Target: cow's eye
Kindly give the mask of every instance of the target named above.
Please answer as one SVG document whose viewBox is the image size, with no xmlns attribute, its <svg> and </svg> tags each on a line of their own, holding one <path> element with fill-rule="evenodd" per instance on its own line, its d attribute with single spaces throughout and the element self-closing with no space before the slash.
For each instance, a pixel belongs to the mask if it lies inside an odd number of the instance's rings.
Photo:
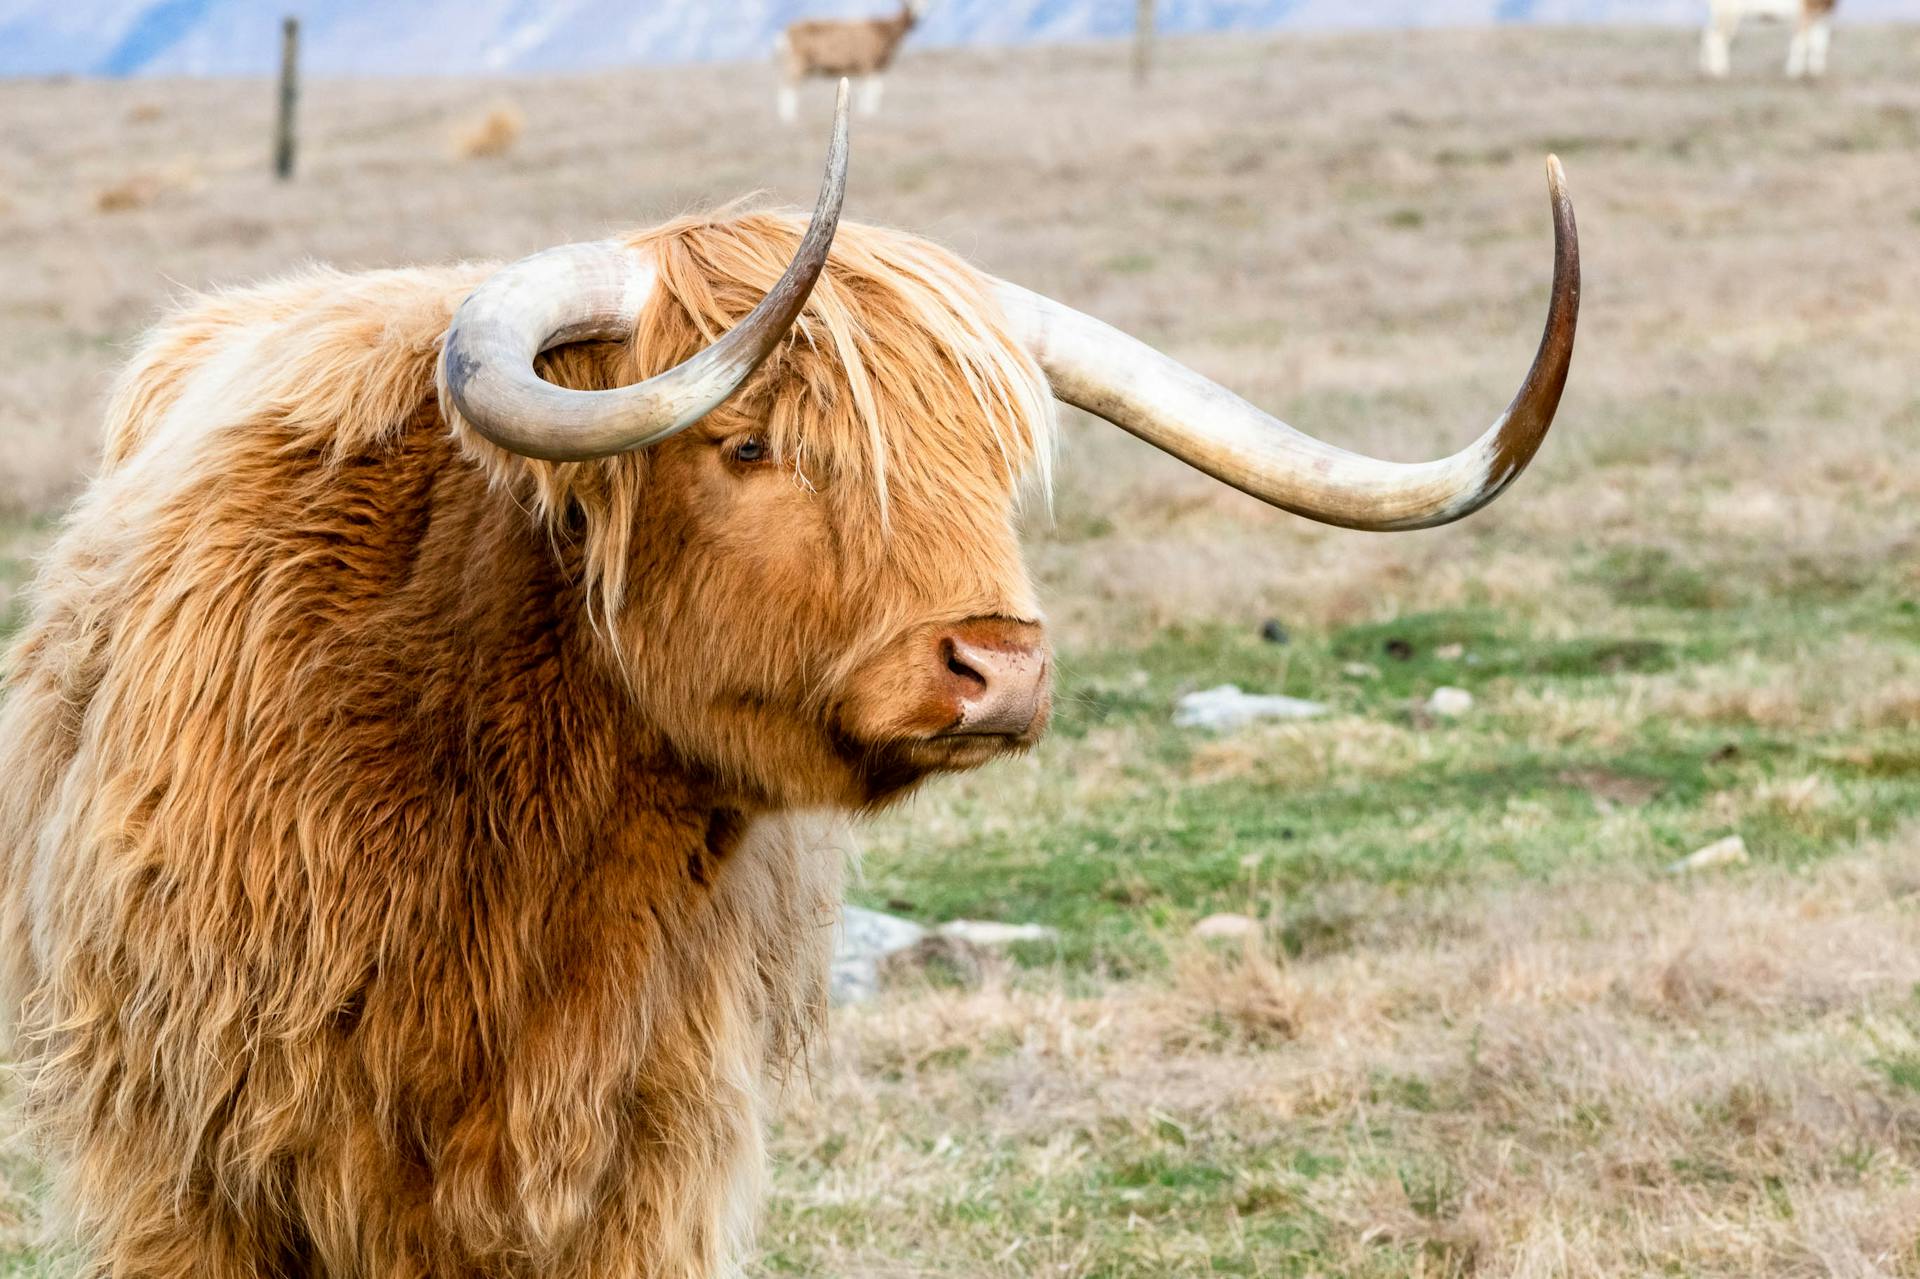
<svg viewBox="0 0 1920 1279">
<path fill-rule="evenodd" d="M 729 460 L 740 465 L 755 465 L 771 460 L 771 449 L 762 437 L 749 435 L 737 438 L 729 443 L 726 450 Z"/>
</svg>

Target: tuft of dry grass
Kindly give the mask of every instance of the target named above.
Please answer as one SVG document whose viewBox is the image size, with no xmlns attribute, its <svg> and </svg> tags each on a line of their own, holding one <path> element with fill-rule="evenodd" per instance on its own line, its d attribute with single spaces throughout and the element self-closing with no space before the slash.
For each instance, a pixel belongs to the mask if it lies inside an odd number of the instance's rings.
<svg viewBox="0 0 1920 1279">
<path fill-rule="evenodd" d="M 93 206 L 97 213 L 117 213 L 149 208 L 172 196 L 192 191 L 200 182 L 192 162 L 183 160 L 161 169 L 142 170 L 100 188 L 94 193 Z"/>
<path fill-rule="evenodd" d="M 453 145 L 455 157 L 466 160 L 493 158 L 508 154 L 520 140 L 526 129 L 525 116 L 515 105 L 504 103 L 492 106 L 478 119 L 460 126 L 454 134 Z"/>
<path fill-rule="evenodd" d="M 1162 1049 L 1172 1053 L 1229 1047 L 1274 1048 L 1299 1036 L 1304 1022 L 1311 1014 L 1303 991 L 1290 974 L 1284 960 L 1257 936 L 1249 936 L 1236 946 L 1198 945 L 1185 947 L 1174 957 L 1170 988 L 1164 996 Z"/>
<path fill-rule="evenodd" d="M 95 211 L 106 213 L 119 212 L 147 207 L 155 202 L 166 188 L 156 174 L 135 174 L 125 180 L 102 188 L 94 196 Z"/>
</svg>

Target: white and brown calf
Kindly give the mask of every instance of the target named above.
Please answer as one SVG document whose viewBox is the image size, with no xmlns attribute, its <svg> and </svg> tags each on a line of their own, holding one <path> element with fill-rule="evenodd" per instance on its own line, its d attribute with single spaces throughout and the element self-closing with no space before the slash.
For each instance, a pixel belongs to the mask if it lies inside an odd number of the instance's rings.
<svg viewBox="0 0 1920 1279">
<path fill-rule="evenodd" d="M 790 124 L 797 118 L 799 88 L 806 78 L 848 78 L 859 83 L 861 112 L 870 116 L 878 111 L 883 87 L 882 76 L 925 9 L 924 0 L 904 0 L 897 14 L 881 18 L 836 20 L 828 18 L 794 22 L 776 39 L 775 51 L 782 78 L 776 103 L 781 119 Z"/>
<path fill-rule="evenodd" d="M 1710 0 L 1710 15 L 1702 37 L 1701 68 L 1704 74 L 1718 78 L 1729 75 L 1731 44 L 1744 20 L 1787 21 L 1794 24 L 1785 70 L 1790 78 L 1825 75 L 1835 0 Z"/>
</svg>

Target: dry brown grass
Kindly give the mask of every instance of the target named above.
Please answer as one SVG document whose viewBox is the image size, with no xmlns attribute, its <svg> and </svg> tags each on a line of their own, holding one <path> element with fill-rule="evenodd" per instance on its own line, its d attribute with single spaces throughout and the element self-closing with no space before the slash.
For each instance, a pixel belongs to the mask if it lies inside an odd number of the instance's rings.
<svg viewBox="0 0 1920 1279">
<path fill-rule="evenodd" d="M 1554 583 L 1552 546 L 1569 538 L 1630 545 L 1647 540 L 1646 509 L 1660 509 L 1660 542 L 1730 544 L 1761 536 L 1825 549 L 1834 569 L 1911 551 L 1915 470 L 1892 461 L 1917 424 L 1909 395 L 1917 319 L 1894 282 L 1916 274 L 1914 166 L 1892 161 L 1920 127 L 1903 38 L 1849 35 L 1842 74 L 1813 94 L 1759 78 L 1713 87 L 1691 79 L 1676 35 L 1496 32 L 1177 43 L 1155 88 L 1131 94 L 1111 49 L 1030 51 L 1007 65 L 966 52 L 922 56 L 884 119 L 859 129 L 851 215 L 925 229 L 999 271 L 1070 299 L 1146 336 L 1314 429 L 1389 454 L 1416 456 L 1460 440 L 1503 403 L 1530 349 L 1546 268 L 1539 156 L 1557 146 L 1574 177 L 1592 257 L 1579 365 L 1559 435 L 1523 492 L 1465 527 L 1400 540 L 1310 529 L 1254 505 L 1103 429 L 1073 431 L 1062 504 L 1077 524 L 1037 547 L 1069 627 L 1105 628 L 1119 609 L 1150 623 L 1199 613 L 1333 622 L 1467 598 L 1536 600 Z M 271 90 L 262 82 L 1 84 L 0 183 L 15 206 L 0 225 L 0 294 L 9 300 L 0 427 L 33 461 L 5 464 L 0 493 L 29 510 L 57 501 L 85 467 L 100 383 L 146 317 L 179 289 L 270 274 L 308 256 L 352 265 L 513 254 L 761 189 L 798 204 L 811 199 L 821 132 L 766 129 L 766 69 L 727 66 L 515 82 L 516 108 L 536 123 L 515 142 L 513 167 L 475 171 L 443 148 L 457 121 L 492 120 L 499 89 L 483 82 L 315 82 L 306 94 L 301 180 L 281 187 L 266 172 Z M 194 157 L 203 188 L 126 222 L 76 229 L 73 193 L 106 190 L 154 152 Z M 1714 464 L 1711 487 L 1667 464 L 1677 453 Z M 1839 384 L 1850 402 L 1844 428 L 1832 418 Z"/>
<path fill-rule="evenodd" d="M 1048 981 L 992 982 L 968 991 L 910 990 L 839 1018 L 829 1067 L 792 1109 L 783 1136 L 787 1229 L 803 1229 L 812 1209 L 866 1224 L 867 1236 L 808 1248 L 823 1274 L 996 1276 L 1109 1273 L 999 1231 L 974 1240 L 944 1221 L 945 1204 L 1004 1182 L 1009 1161 L 1064 1210 L 1112 1211 L 1080 1187 L 1124 1151 L 1164 1145 L 1241 1183 L 1230 1199 L 1310 1215 L 1318 1224 L 1313 1273 L 1556 1275 L 1892 1275 L 1920 1267 L 1920 1094 L 1881 1068 L 1920 1052 L 1911 992 L 1920 977 L 1920 826 L 1808 877 L 1734 876 L 1699 882 L 1607 882 L 1459 897 L 1423 927 L 1357 950 L 1279 963 L 1264 949 L 1180 951 L 1166 986 L 1120 986 L 1070 999 Z M 1127 1253 L 1138 1273 L 1198 1274 L 1210 1223 L 1163 1207 Z M 940 1238 L 942 1255 L 901 1270 L 891 1249 L 910 1238 Z"/>
</svg>

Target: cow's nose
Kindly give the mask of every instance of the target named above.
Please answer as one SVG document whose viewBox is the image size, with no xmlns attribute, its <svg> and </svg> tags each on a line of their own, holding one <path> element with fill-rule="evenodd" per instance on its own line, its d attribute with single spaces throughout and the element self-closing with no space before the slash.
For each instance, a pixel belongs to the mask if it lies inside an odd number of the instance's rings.
<svg viewBox="0 0 1920 1279">
<path fill-rule="evenodd" d="M 939 638 L 938 659 L 944 667 L 939 676 L 959 712 L 947 735 L 1024 737 L 1040 726 L 1048 701 L 1050 658 L 1042 629 L 1037 625 L 997 618 L 966 621 L 945 631 Z"/>
</svg>

